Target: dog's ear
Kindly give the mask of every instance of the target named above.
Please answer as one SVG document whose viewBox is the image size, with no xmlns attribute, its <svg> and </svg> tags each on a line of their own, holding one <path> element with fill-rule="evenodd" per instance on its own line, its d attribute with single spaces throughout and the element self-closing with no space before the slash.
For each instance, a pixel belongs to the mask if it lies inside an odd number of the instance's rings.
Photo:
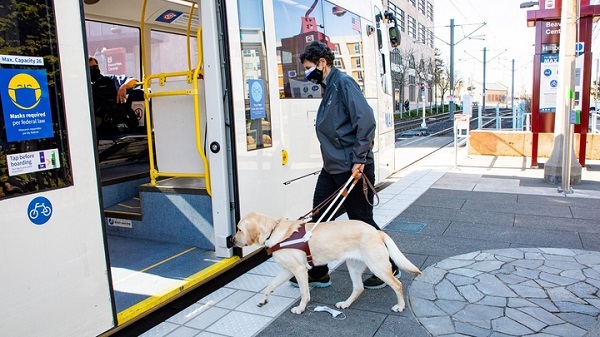
<svg viewBox="0 0 600 337">
<path fill-rule="evenodd" d="M 260 227 L 254 216 L 247 216 L 244 220 L 243 225 L 243 229 L 246 239 L 247 245 L 250 246 L 256 243 L 261 243 L 259 242 L 260 234 Z"/>
</svg>

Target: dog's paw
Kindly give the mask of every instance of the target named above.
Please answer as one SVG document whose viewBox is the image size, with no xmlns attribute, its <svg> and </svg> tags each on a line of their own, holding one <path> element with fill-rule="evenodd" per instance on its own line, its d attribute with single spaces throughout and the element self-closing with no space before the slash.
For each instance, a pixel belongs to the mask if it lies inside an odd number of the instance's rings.
<svg viewBox="0 0 600 337">
<path fill-rule="evenodd" d="M 405 307 L 403 306 L 398 305 L 394 305 L 391 310 L 395 312 L 401 312 L 403 311 Z"/>
<path fill-rule="evenodd" d="M 300 306 L 296 306 L 291 309 L 291 312 L 295 314 L 299 314 L 303 313 L 305 309 Z"/>
<path fill-rule="evenodd" d="M 346 309 L 350 307 L 350 303 L 346 302 L 348 301 L 344 301 L 342 302 L 338 302 L 334 305 L 338 308 L 342 309 Z"/>
<path fill-rule="evenodd" d="M 261 307 L 267 304 L 268 302 L 269 301 L 265 299 L 263 300 L 262 300 L 259 302 L 257 304 L 258 307 Z"/>
</svg>

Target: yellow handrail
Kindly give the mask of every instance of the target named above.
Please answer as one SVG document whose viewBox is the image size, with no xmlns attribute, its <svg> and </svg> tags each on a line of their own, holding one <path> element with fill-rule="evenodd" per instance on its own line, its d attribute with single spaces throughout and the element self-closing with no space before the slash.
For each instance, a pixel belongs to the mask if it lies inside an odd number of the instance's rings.
<svg viewBox="0 0 600 337">
<path fill-rule="evenodd" d="M 203 53 L 202 44 L 202 28 L 198 26 L 197 33 L 198 57 L 198 61 L 195 69 L 193 78 L 195 79 L 193 82 L 194 94 L 196 95 L 196 99 L 194 99 L 194 104 L 196 135 L 196 143 L 197 149 L 201 157 L 204 164 L 204 171 L 208 177 L 209 175 L 209 169 L 207 159 L 204 152 L 202 148 L 200 124 L 200 112 L 198 96 L 199 95 L 198 84 L 197 80 L 200 73 L 203 77 L 204 75 L 202 66 L 203 62 L 202 51 Z M 207 178 L 206 183 L 207 193 L 211 196 L 211 187 L 210 182 Z"/>
<path fill-rule="evenodd" d="M 142 39 L 141 45 L 142 49 L 142 67 L 146 116 L 146 129 L 148 138 L 148 142 L 150 173 L 151 184 L 156 186 L 156 179 L 161 176 L 168 177 L 180 177 L 205 178 L 206 190 L 208 195 L 212 195 L 208 162 L 202 146 L 201 123 L 198 82 L 199 75 L 203 75 L 202 41 L 201 36 L 202 30 L 200 26 L 197 31 L 198 49 L 198 61 L 194 70 L 191 70 L 190 31 L 194 6 L 191 7 L 188 20 L 187 34 L 188 46 L 188 71 L 183 71 L 146 75 L 146 60 L 144 43 L 145 37 L 144 33 L 146 4 L 147 0 L 144 0 L 142 11 L 141 29 Z M 196 148 L 202 160 L 204 168 L 204 173 L 198 174 L 171 172 L 160 172 L 156 169 L 154 153 L 152 126 L 152 121 L 149 102 L 151 98 L 171 96 L 180 96 L 182 95 L 189 95 L 193 96 L 194 104 L 194 111 Z M 189 89 L 158 92 L 153 93 L 150 91 L 151 87 L 151 81 L 158 79 L 159 85 L 163 86 L 167 79 L 174 77 L 186 77 L 188 82 L 191 83 L 193 88 Z"/>
</svg>

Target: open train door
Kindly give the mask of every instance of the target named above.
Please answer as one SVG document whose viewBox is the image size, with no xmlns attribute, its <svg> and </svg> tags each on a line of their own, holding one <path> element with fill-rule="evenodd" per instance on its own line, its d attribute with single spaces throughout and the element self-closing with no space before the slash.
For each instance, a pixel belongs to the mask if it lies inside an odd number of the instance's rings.
<svg viewBox="0 0 600 337">
<path fill-rule="evenodd" d="M 102 227 L 101 206 L 90 108 L 88 71 L 82 32 L 82 4 L 80 0 L 0 0 L 3 20 L 0 32 L 3 37 L 0 47 L 0 192 L 0 221 L 2 228 L 0 239 L 0 286 L 0 336 L 88 336 L 97 335 L 114 327 L 115 317 L 111 294 L 105 239 Z"/>
</svg>

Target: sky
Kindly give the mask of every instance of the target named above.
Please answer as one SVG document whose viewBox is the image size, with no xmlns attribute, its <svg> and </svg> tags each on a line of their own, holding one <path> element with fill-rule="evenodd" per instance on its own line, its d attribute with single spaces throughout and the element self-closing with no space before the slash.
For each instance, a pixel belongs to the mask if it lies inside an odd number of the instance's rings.
<svg viewBox="0 0 600 337">
<path fill-rule="evenodd" d="M 524 89 L 531 94 L 535 34 L 535 27 L 527 27 L 526 16 L 528 10 L 539 9 L 538 5 L 529 9 L 521 9 L 520 4 L 526 0 L 435 0 L 435 25 L 436 47 L 440 49 L 445 62 L 449 66 L 450 19 L 454 19 L 455 55 L 455 76 L 461 76 L 463 80 L 468 82 L 470 78 L 481 83 L 483 79 L 483 47 L 487 50 L 486 83 L 499 82 L 508 87 L 510 92 L 512 75 L 512 60 L 515 59 L 515 94 L 519 93 Z M 595 55 L 600 55 L 600 40 L 591 47 Z M 462 39 L 486 22 L 484 26 L 471 35 L 472 39 Z M 593 40 L 599 35 L 600 31 L 595 25 Z"/>
<path fill-rule="evenodd" d="M 471 80 L 479 82 L 483 82 L 483 48 L 486 47 L 486 83 L 499 82 L 510 89 L 512 77 L 512 60 L 515 60 L 515 93 L 525 90 L 531 93 L 531 86 L 533 69 L 532 62 L 534 54 L 535 28 L 528 28 L 526 22 L 526 9 L 519 9 L 521 0 L 438 0 L 435 3 L 435 27 L 436 45 L 440 50 L 447 66 L 449 65 L 450 53 L 450 20 L 454 18 L 454 38 L 455 42 L 454 53 L 455 78 L 460 76 L 467 84 Z M 469 38 L 465 37 L 472 33 Z"/>
</svg>

